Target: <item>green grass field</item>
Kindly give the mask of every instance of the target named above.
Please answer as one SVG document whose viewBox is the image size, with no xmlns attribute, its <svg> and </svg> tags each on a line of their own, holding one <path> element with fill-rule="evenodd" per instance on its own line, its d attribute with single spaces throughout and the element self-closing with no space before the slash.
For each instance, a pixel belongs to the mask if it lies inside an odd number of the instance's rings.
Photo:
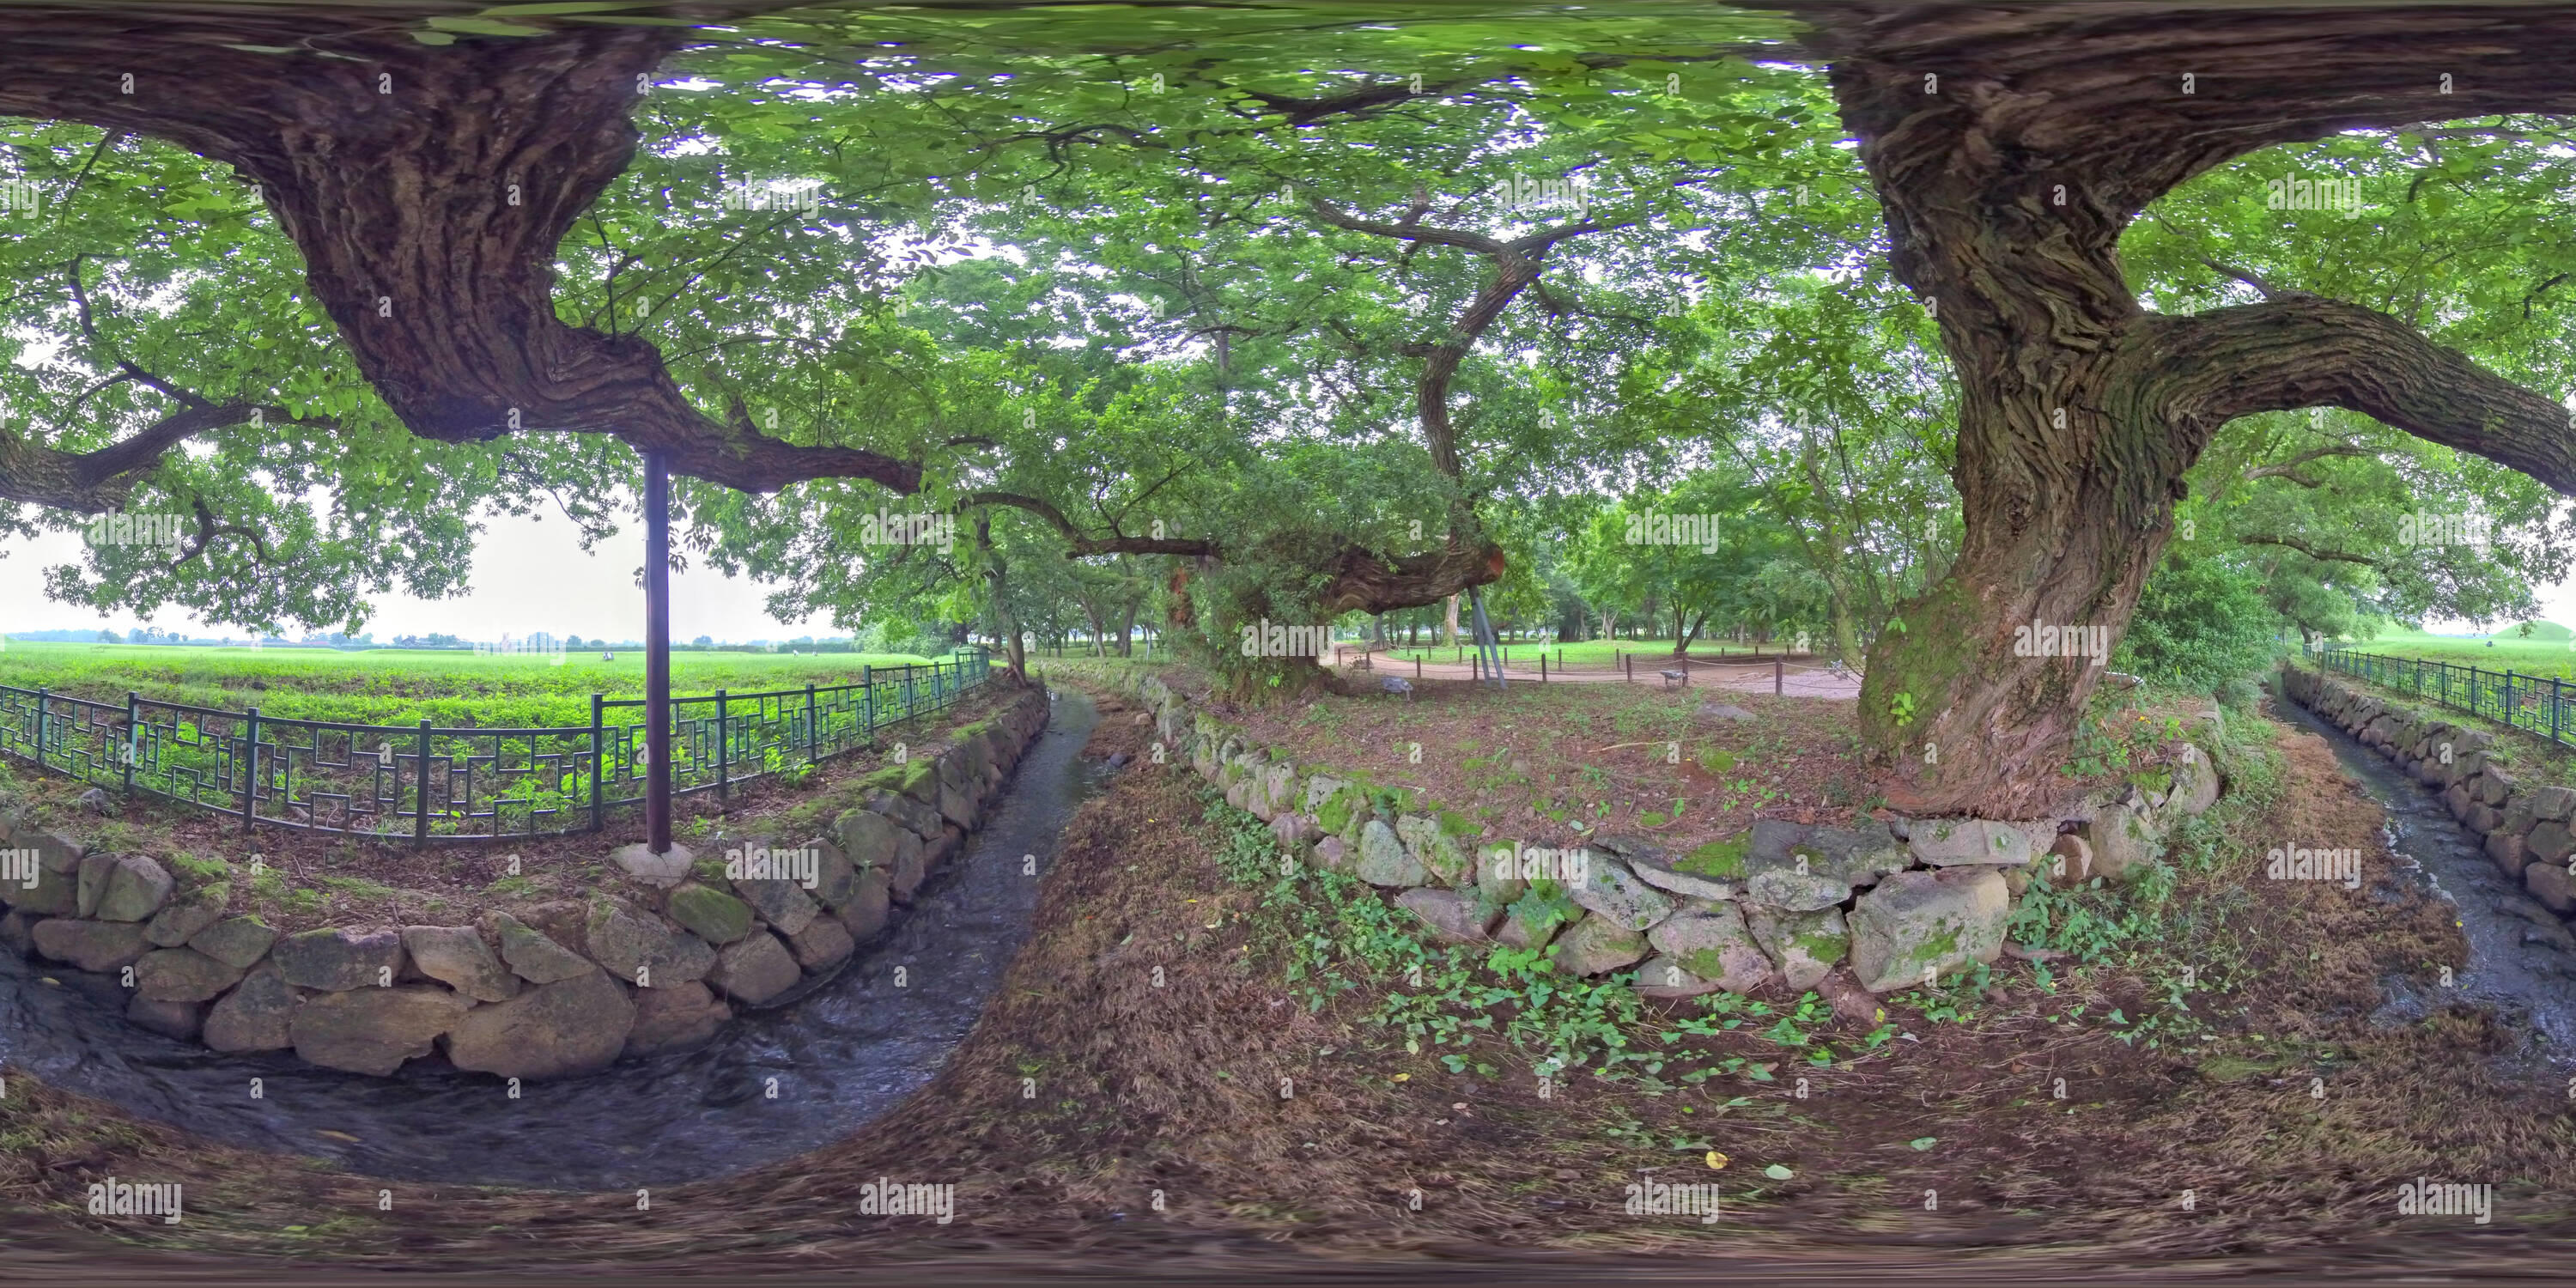
<svg viewBox="0 0 2576 1288">
<path fill-rule="evenodd" d="M 2440 661 L 2455 665 L 2576 681 L 2576 640 L 2571 640 L 2565 628 L 2538 622 L 2531 637 L 2520 637 L 2517 628 L 2508 627 L 2497 633 L 2502 637 L 2483 640 L 2437 636 L 2420 632 L 2392 632 L 2367 640 L 2338 645 L 2362 653 Z"/>
<path fill-rule="evenodd" d="M 256 704 L 268 716 L 378 724 L 411 724 L 425 717 L 442 727 L 529 727 L 587 725 L 591 694 L 642 697 L 644 654 L 622 651 L 607 664 L 595 652 L 567 654 L 561 667 L 542 656 L 480 656 L 452 651 L 269 649 L 9 642 L 0 653 L 0 684 L 120 703 L 129 690 L 151 699 L 233 710 Z M 927 659 L 905 655 L 855 654 L 677 653 L 672 654 L 672 689 L 678 695 L 775 690 L 857 682 L 862 666 L 922 665 Z"/>
</svg>

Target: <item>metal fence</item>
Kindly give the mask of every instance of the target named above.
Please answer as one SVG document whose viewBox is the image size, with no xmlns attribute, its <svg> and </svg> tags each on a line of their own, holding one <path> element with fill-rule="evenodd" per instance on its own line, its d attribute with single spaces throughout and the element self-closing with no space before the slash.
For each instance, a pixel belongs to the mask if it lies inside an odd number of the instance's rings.
<svg viewBox="0 0 2576 1288">
<path fill-rule="evenodd" d="M 601 830 L 607 811 L 643 803 L 646 768 L 645 700 L 593 695 L 588 726 L 534 728 L 399 726 L 290 719 L 150 700 L 128 692 L 123 705 L 0 685 L 0 753 L 65 776 L 261 824 L 421 843 L 573 834 Z M 991 678 L 990 656 L 978 648 L 925 666 L 865 667 L 857 684 L 672 699 L 672 794 L 729 793 L 738 785 L 871 747 L 877 730 L 944 709 Z"/>
<path fill-rule="evenodd" d="M 2539 677 L 2430 660 L 2387 656 L 2340 649 L 2318 650 L 2303 648 L 2302 652 L 2325 668 L 2436 702 L 2442 706 L 2505 723 L 2568 745 L 2576 745 L 2576 686 L 2554 677 Z"/>
</svg>

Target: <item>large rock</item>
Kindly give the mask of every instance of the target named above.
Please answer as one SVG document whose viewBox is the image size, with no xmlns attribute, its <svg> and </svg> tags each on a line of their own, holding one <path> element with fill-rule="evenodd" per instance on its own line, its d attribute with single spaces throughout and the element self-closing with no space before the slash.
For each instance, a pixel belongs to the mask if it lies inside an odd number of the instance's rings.
<svg viewBox="0 0 2576 1288">
<path fill-rule="evenodd" d="M 1497 941 L 1512 948 L 1536 950 L 1546 948 L 1560 931 L 1585 914 L 1561 896 L 1551 898 L 1531 891 L 1509 906 L 1504 919 L 1493 934 Z"/>
<path fill-rule="evenodd" d="M 155 1000 L 138 995 L 130 1000 L 125 1013 L 126 1021 L 146 1030 L 183 1042 L 195 1040 L 200 1032 L 205 1008 L 199 1002 Z"/>
<path fill-rule="evenodd" d="M 2576 878 L 2572 878 L 2563 864 L 2533 862 L 2526 867 L 2522 875 L 2526 887 L 2537 901 L 2561 917 L 2576 912 Z"/>
<path fill-rule="evenodd" d="M 664 908 L 671 918 L 699 938 L 716 945 L 730 944 L 746 937 L 754 928 L 752 908 L 742 900 L 709 886 L 692 883 L 671 890 Z"/>
<path fill-rule="evenodd" d="M 589 957 L 605 968 L 620 982 L 644 988 L 658 988 L 701 979 L 713 968 L 717 952 L 699 937 L 670 928 L 657 917 L 605 902 L 594 907 L 586 924 L 585 946 Z"/>
<path fill-rule="evenodd" d="M 341 991 L 377 987 L 401 975 L 406 959 L 400 932 L 387 928 L 323 928 L 286 935 L 269 952 L 291 985 L 318 990 Z"/>
<path fill-rule="evenodd" d="M 1568 884 L 1565 894 L 1577 905 L 1597 917 L 1630 931 L 1641 931 L 1672 915 L 1676 905 L 1671 898 L 1645 883 L 1622 861 L 1605 850 L 1591 850 L 1586 859 L 1581 881 Z"/>
<path fill-rule="evenodd" d="M 1910 862 L 1907 852 L 1883 823 L 1871 819 L 1854 828 L 1821 827 L 1768 819 L 1755 822 L 1745 857 L 1746 875 L 1741 900 L 1793 911 L 1814 911 L 1849 900 L 1854 889 L 1872 886 L 1888 874 L 1903 870 Z M 1912 824 L 1919 836 L 1923 822 Z"/>
<path fill-rule="evenodd" d="M 935 803 L 920 802 L 906 796 L 878 789 L 867 794 L 863 801 L 869 810 L 884 816 L 897 825 L 925 839 L 936 836 L 944 821 Z"/>
<path fill-rule="evenodd" d="M 146 928 L 146 939 L 158 947 L 179 947 L 221 919 L 230 898 L 230 883 L 219 882 L 203 886 L 176 897 L 151 918 Z"/>
<path fill-rule="evenodd" d="M 189 938 L 187 946 L 227 964 L 247 969 L 262 959 L 276 941 L 278 933 L 253 914 L 220 920 Z"/>
<path fill-rule="evenodd" d="M 857 872 L 838 845 L 825 836 L 808 839 L 805 845 L 818 853 L 815 884 L 811 896 L 836 915 L 857 895 Z"/>
<path fill-rule="evenodd" d="M 802 972 L 788 949 L 764 929 L 722 949 L 707 981 L 733 999 L 756 1008 L 783 993 L 802 979 Z"/>
<path fill-rule="evenodd" d="M 1445 833 L 1438 820 L 1424 816 L 1408 814 L 1399 816 L 1395 829 L 1408 854 L 1436 879 L 1453 887 L 1472 884 L 1473 871 L 1467 855 L 1454 838 Z"/>
<path fill-rule="evenodd" d="M 1395 832 L 1380 819 L 1371 818 L 1362 826 L 1355 875 L 1361 880 L 1375 886 L 1393 888 L 1422 886 L 1430 881 L 1430 873 L 1405 847 Z"/>
<path fill-rule="evenodd" d="M 1961 867 L 1935 872 L 1906 872 L 1892 875 L 1858 900 L 1849 919 L 1854 971 L 1863 987 L 1874 993 L 1923 985 L 1928 975 L 1950 974 L 1973 962 L 1991 962 L 1999 958 L 2010 896 L 2001 875 L 1992 867 Z"/>
<path fill-rule="evenodd" d="M 1679 999 L 1722 990 L 1721 984 L 1690 972 L 1670 956 L 1654 956 L 1638 967 L 1632 986 L 1641 996 L 1662 999 Z"/>
<path fill-rule="evenodd" d="M 1611 836 L 1598 838 L 1593 845 L 1623 859 L 1637 878 L 1658 889 L 1690 898 L 1718 901 L 1733 899 L 1743 889 L 1750 834 L 1708 842 L 1679 857 L 1660 846 L 1640 839 Z"/>
<path fill-rule="evenodd" d="M 2537 823 L 2526 838 L 2526 846 L 2534 861 L 2552 864 L 2564 863 L 2571 853 L 2576 853 L 2576 834 L 2572 834 L 2568 824 L 2555 821 Z"/>
<path fill-rule="evenodd" d="M 201 1040 L 215 1051 L 231 1053 L 280 1050 L 292 1046 L 291 1021 L 302 1000 L 273 964 L 262 963 L 250 971 L 241 983 L 215 1003 L 205 1015 Z"/>
<path fill-rule="evenodd" d="M 520 991 L 521 979 L 501 962 L 476 927 L 421 926 L 405 926 L 401 932 L 405 949 L 418 972 L 450 986 L 474 1001 L 493 1002 L 508 1000 Z"/>
<path fill-rule="evenodd" d="M 2537 788 L 2532 794 L 2532 808 L 2535 818 L 2565 823 L 2576 814 L 2576 789 L 2554 786 Z"/>
<path fill-rule="evenodd" d="M 175 887 L 174 878 L 156 861 L 143 855 L 124 855 L 115 859 L 107 875 L 95 914 L 99 920 L 121 922 L 143 922 L 152 918 L 169 899 Z"/>
<path fill-rule="evenodd" d="M 791 879 L 746 879 L 731 880 L 734 890 L 763 920 L 782 934 L 793 935 L 812 923 L 821 913 L 820 906 Z"/>
<path fill-rule="evenodd" d="M 1576 976 L 1600 975 L 1631 965 L 1648 956 L 1648 942 L 1642 933 L 1620 926 L 1607 917 L 1586 914 L 1558 935 L 1549 951 L 1558 969 Z"/>
<path fill-rule="evenodd" d="M 118 856 L 104 852 L 90 852 L 81 857 L 76 875 L 76 915 L 84 919 L 95 919 L 97 908 L 105 893 L 108 881 L 118 862 Z"/>
<path fill-rule="evenodd" d="M 1968 818 L 1964 819 L 1915 819 L 1910 822 L 1908 843 L 1914 856 L 1926 865 L 1935 867 L 1970 864 L 2027 866 L 2033 854 L 2028 830 L 2013 824 L 1989 820 Z"/>
<path fill-rule="evenodd" d="M 322 993 L 307 1000 L 291 1014 L 290 1031 L 297 1056 L 322 1067 L 388 1077 L 407 1060 L 428 1054 L 437 1038 L 450 1030 L 471 1009 L 472 1002 L 441 986 L 407 985 L 392 987 L 370 987 Z"/>
<path fill-rule="evenodd" d="M 2171 807 L 2188 816 L 2196 816 L 2205 812 L 2215 804 L 2221 793 L 2222 784 L 2214 763 L 2193 744 L 2185 744 L 2184 756 L 2175 767 L 2175 781 L 2169 797 Z"/>
<path fill-rule="evenodd" d="M 889 876 L 885 869 L 871 868 L 857 876 L 854 895 L 840 910 L 839 915 L 844 929 L 857 941 L 864 942 L 884 929 L 890 918 L 890 891 Z"/>
<path fill-rule="evenodd" d="M 896 855 L 888 873 L 889 892 L 894 899 L 908 904 L 926 879 L 930 869 L 932 853 L 930 844 L 912 833 L 898 829 Z"/>
<path fill-rule="evenodd" d="M 71 917 L 78 909 L 77 872 L 61 872 L 42 865 L 40 849 L 40 862 L 33 885 L 24 884 L 24 879 L 0 883 L 0 901 L 32 917 L 52 916 Z"/>
<path fill-rule="evenodd" d="M 455 1021 L 447 1036 L 448 1057 L 460 1069 L 526 1079 L 550 1078 L 594 1071 L 614 1061 L 625 1046 L 638 1009 L 622 986 L 600 969 L 536 987 L 510 1000 L 477 1007 Z"/>
<path fill-rule="evenodd" d="M 849 862 L 862 871 L 872 867 L 891 868 L 896 860 L 899 836 L 909 834 L 906 829 L 879 813 L 868 810 L 850 810 L 839 816 L 834 827 L 840 848 Z"/>
<path fill-rule="evenodd" d="M 788 944 L 794 957 L 806 971 L 819 974 L 847 960 L 854 951 L 855 941 L 841 921 L 831 916 L 818 916 L 802 930 L 788 936 Z"/>
<path fill-rule="evenodd" d="M 656 853 L 642 842 L 616 848 L 609 856 L 610 862 L 629 876 L 650 886 L 667 889 L 687 878 L 694 862 L 694 853 L 674 842 L 668 852 Z"/>
<path fill-rule="evenodd" d="M 508 913 L 495 910 L 484 915 L 481 927 L 498 941 L 501 958 L 517 975 L 531 983 L 543 985 L 571 979 L 596 968 L 595 964 Z"/>
<path fill-rule="evenodd" d="M 1734 993 L 1749 993 L 1771 977 L 1774 966 L 1748 928 L 1742 912 L 1732 903 L 1715 903 L 1703 911 L 1682 911 L 1654 926 L 1646 935 L 1651 946 L 1691 975 Z"/>
<path fill-rule="evenodd" d="M 83 970 L 95 972 L 117 971 L 140 960 L 147 947 L 142 925 L 129 922 L 103 922 L 61 918 L 38 921 L 30 934 L 36 951 L 52 960 L 67 962 Z"/>
<path fill-rule="evenodd" d="M 635 1011 L 621 1056 L 646 1056 L 702 1046 L 731 1018 L 731 1009 L 702 982 L 693 981 L 672 986 L 638 990 L 634 998 Z"/>
<path fill-rule="evenodd" d="M 1800 992 L 1816 988 L 1849 953 L 1850 935 L 1843 912 L 1838 908 L 1799 912 L 1756 907 L 1747 918 L 1748 928 L 1766 955 L 1779 966 L 1785 984 L 1793 991 Z"/>
<path fill-rule="evenodd" d="M 1431 929 L 1438 940 L 1451 943 L 1482 942 L 1486 938 L 1503 911 L 1473 893 L 1420 887 L 1406 890 L 1393 901 L 1397 906 L 1411 913 Z"/>
<path fill-rule="evenodd" d="M 2123 878 L 2155 859 L 2162 850 L 2162 831 L 2145 811 L 2123 803 L 2102 805 L 2092 820 L 2081 825 L 2078 832 L 2090 846 L 2093 875 L 2117 880 Z"/>
<path fill-rule="evenodd" d="M 166 948 L 147 953 L 134 964 L 137 996 L 157 1002 L 197 1003 L 212 999 L 242 980 L 244 971 L 187 948 Z"/>
</svg>

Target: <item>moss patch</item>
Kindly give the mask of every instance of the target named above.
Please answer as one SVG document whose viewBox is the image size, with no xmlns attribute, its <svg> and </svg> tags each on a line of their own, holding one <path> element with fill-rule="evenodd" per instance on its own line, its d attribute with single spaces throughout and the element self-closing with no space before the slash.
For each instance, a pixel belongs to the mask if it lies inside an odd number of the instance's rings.
<svg viewBox="0 0 2576 1288">
<path fill-rule="evenodd" d="M 1673 864 L 1678 871 L 1716 878 L 1730 878 L 1744 875 L 1749 852 L 1750 832 L 1729 839 L 1711 842 L 1697 848 Z"/>
</svg>

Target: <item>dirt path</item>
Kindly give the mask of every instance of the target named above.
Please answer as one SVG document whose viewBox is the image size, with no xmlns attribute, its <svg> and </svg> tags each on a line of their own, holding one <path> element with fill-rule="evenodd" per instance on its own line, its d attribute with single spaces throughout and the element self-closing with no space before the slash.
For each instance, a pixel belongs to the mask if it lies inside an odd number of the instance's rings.
<svg viewBox="0 0 2576 1288">
<path fill-rule="evenodd" d="M 2206 983 L 2186 1000 L 2211 1029 L 2184 1049 L 2124 1043 L 2106 1015 L 2164 1010 L 2158 980 L 2112 966 L 2058 976 L 2053 992 L 2011 963 L 1957 1023 L 1890 1007 L 1903 1039 L 1846 1067 L 1802 1070 L 1752 1030 L 1725 1035 L 1723 1049 L 1772 1054 L 1772 1082 L 1729 1077 L 1656 1095 L 1579 1078 L 1542 1100 L 1525 1061 L 1456 1073 L 1367 1020 L 1365 989 L 1317 1013 L 1297 1004 L 1255 928 L 1262 910 L 1209 859 L 1197 792 L 1179 771 L 1139 763 L 1076 818 L 1048 880 L 1033 937 L 976 1030 L 930 1087 L 861 1138 L 728 1180 L 636 1195 L 556 1195 L 395 1186 L 392 1212 L 378 1210 L 378 1182 L 203 1144 L 13 1078 L 0 1123 L 13 1148 L 0 1175 L 19 1269 L 69 1253 L 87 1268 L 154 1274 L 204 1253 L 418 1269 L 603 1267 L 729 1278 L 871 1266 L 871 1273 L 1243 1275 L 1396 1260 L 1410 1281 L 1511 1269 L 1557 1277 L 1622 1267 L 1673 1275 L 1678 1256 L 1727 1260 L 1687 1274 L 1864 1272 L 1981 1279 L 2031 1273 L 2230 1273 L 2368 1261 L 2383 1272 L 2554 1264 L 2576 1175 L 2563 1091 L 2518 1057 L 2519 1038 L 2476 1011 L 2445 1011 L 2401 1030 L 2372 1026 L 2383 974 L 2436 971 L 2460 946 L 2438 903 L 2249 878 L 2270 838 L 2377 848 L 2376 813 L 2313 736 L 2286 735 L 2280 807 L 2243 823 L 2237 857 L 2182 890 L 2183 926 Z M 67 1207 L 89 1178 L 185 1180 L 191 1216 L 180 1228 L 79 1215 Z M 2390 1187 L 2414 1176 L 2498 1184 L 2494 1224 L 2396 1216 Z M 1720 1182 L 1729 1202 L 1721 1224 L 1626 1215 L 1622 1187 L 1643 1177 Z M 857 1187 L 876 1178 L 955 1184 L 956 1220 L 859 1215 Z M 1149 731 L 1107 703 L 1088 755 L 1143 752 Z M 1734 1161 L 1717 1174 L 1675 1139 L 1717 1144 Z M 1823 1029 L 1844 1050 L 1860 1035 Z"/>
<path fill-rule="evenodd" d="M 1538 666 L 1512 661 L 1502 669 L 1506 683 L 1629 683 L 1842 699 L 1857 699 L 1863 678 L 1857 671 L 1834 672 L 1829 666 L 1813 663 L 1788 663 L 1777 677 L 1771 662 L 1717 663 L 1693 661 L 1685 668 L 1677 668 L 1668 658 L 1649 663 L 1641 662 L 1633 675 L 1623 670 L 1558 670 L 1551 666 L 1543 677 Z M 1335 668 L 1346 680 L 1365 684 L 1372 675 L 1443 681 L 1472 681 L 1480 674 L 1474 663 L 1412 662 L 1379 658 L 1373 668 L 1345 665 Z M 1683 670 L 1686 680 L 1671 680 L 1661 674 L 1666 670 Z"/>
</svg>

